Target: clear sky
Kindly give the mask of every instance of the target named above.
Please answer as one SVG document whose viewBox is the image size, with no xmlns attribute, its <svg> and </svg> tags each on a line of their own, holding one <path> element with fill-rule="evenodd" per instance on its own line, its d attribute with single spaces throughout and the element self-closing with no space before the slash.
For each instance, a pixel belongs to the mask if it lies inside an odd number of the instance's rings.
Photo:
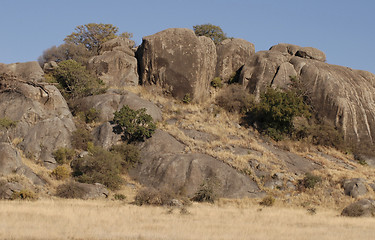
<svg viewBox="0 0 375 240">
<path fill-rule="evenodd" d="M 247 0 L 163 0 L 99 0 L 0 0 L 0 27 L 1 31 L 0 44 L 0 63 L 6 63 L 34 61 L 42 54 L 45 49 L 62 44 L 65 37 L 74 31 L 76 26 L 88 23 L 110 23 L 118 27 L 120 32 L 133 32 L 136 43 L 140 44 L 143 36 L 150 35 L 165 29 L 174 27 L 191 28 L 195 25 L 209 23 L 220 26 L 228 36 L 246 39 L 255 45 L 256 51 L 267 50 L 272 46 L 279 43 L 290 43 L 302 46 L 316 47 L 326 53 L 328 63 L 346 66 L 351 68 L 365 70 L 375 73 L 375 0 L 259 0 L 255 1 Z"/>
</svg>

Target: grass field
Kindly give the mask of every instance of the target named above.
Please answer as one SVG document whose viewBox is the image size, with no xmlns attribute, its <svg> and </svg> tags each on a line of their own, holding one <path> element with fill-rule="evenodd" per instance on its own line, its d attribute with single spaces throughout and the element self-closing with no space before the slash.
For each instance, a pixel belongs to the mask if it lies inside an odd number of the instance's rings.
<svg viewBox="0 0 375 240">
<path fill-rule="evenodd" d="M 163 207 L 137 206 L 116 201 L 51 200 L 40 200 L 35 202 L 15 201 L 0 201 L 0 239 L 133 239 L 146 240 L 213 239 L 279 239 L 317 239 L 321 240 L 336 239 L 344 240 L 359 239 L 375 239 L 375 219 L 369 218 L 350 218 L 340 217 L 338 211 L 319 209 L 313 216 L 304 208 L 269 207 L 262 208 L 256 204 L 239 205 L 227 204 L 194 204 L 188 207 L 185 212 L 178 209 L 170 209 Z"/>
</svg>

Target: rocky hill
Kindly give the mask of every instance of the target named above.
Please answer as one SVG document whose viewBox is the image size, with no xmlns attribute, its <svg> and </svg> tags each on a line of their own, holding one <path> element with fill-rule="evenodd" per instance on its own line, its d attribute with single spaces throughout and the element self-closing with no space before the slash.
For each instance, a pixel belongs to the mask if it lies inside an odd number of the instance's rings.
<svg viewBox="0 0 375 240">
<path fill-rule="evenodd" d="M 108 86 L 105 93 L 81 97 L 67 103 L 56 84 L 51 83 L 45 74 L 58 67 L 56 62 L 45 63 L 43 69 L 35 62 L 0 65 L 0 114 L 1 124 L 0 171 L 1 176 L 0 193 L 1 198 L 10 198 L 14 192 L 29 189 L 44 197 L 55 195 L 56 186 L 69 182 L 74 174 L 64 180 L 56 180 L 50 174 L 60 166 L 55 153 L 60 149 L 71 149 L 78 129 L 86 128 L 94 145 L 107 149 L 122 142 L 121 136 L 114 131 L 113 114 L 126 105 L 135 110 L 144 109 L 157 123 L 157 129 L 151 138 L 136 144 L 140 151 L 140 161 L 121 175 L 128 182 L 110 194 L 144 186 L 167 190 L 191 198 L 206 184 L 213 184 L 217 196 L 227 198 L 260 198 L 270 194 L 288 203 L 321 205 L 341 207 L 359 197 L 374 197 L 375 179 L 373 168 L 375 164 L 370 151 L 360 155 L 326 146 L 288 139 L 276 142 L 256 130 L 256 125 L 244 125 L 241 113 L 224 110 L 217 103 L 218 96 L 222 96 L 234 84 L 239 87 L 231 95 L 250 94 L 257 102 L 268 88 L 289 89 L 296 79 L 300 82 L 299 88 L 305 92 L 317 118 L 342 132 L 346 143 L 373 148 L 375 135 L 375 75 L 368 72 L 328 64 L 324 53 L 318 49 L 287 44 L 278 44 L 267 51 L 255 52 L 253 43 L 240 39 L 227 39 L 217 45 L 209 38 L 197 35 L 190 29 L 168 29 L 144 38 L 138 49 L 130 39 L 116 38 L 105 43 L 97 56 L 90 57 L 86 69 L 98 77 Z M 81 187 L 89 192 L 84 198 L 109 196 L 101 184 Z M 92 109 L 98 114 L 92 123 L 81 123 L 79 113 L 86 113 Z M 75 149 L 75 162 L 91 152 L 86 149 Z M 224 88 L 212 88 L 211 81 L 219 77 Z M 317 180 L 315 187 L 308 184 L 311 179 Z"/>
</svg>

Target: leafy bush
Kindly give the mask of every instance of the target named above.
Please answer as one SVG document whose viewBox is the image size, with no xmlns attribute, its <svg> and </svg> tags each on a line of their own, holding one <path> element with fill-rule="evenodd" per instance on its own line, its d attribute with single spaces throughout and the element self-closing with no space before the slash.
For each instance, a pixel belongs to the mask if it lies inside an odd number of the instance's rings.
<svg viewBox="0 0 375 240">
<path fill-rule="evenodd" d="M 71 172 L 70 167 L 69 167 L 66 165 L 60 165 L 62 166 L 57 166 L 51 173 L 50 175 L 57 180 L 64 180 L 70 177 Z"/>
<path fill-rule="evenodd" d="M 74 115 L 79 117 L 79 119 L 86 123 L 90 123 L 98 121 L 100 116 L 100 111 L 94 108 L 90 108 L 86 110 L 80 111 L 79 112 L 79 107 L 73 105 L 75 104 L 71 102 L 71 104 L 70 106 Z"/>
<path fill-rule="evenodd" d="M 217 183 L 215 179 L 213 179 L 209 178 L 211 179 L 206 179 L 200 186 L 200 187 L 192 199 L 193 201 L 202 202 L 206 202 L 215 203 L 213 202 L 217 199 L 217 195 L 216 190 L 218 184 Z"/>
<path fill-rule="evenodd" d="M 71 137 L 73 147 L 76 149 L 79 149 L 87 151 L 88 149 L 88 145 L 93 142 L 93 137 L 89 131 L 85 128 L 78 128 L 77 130 L 72 133 L 72 139 Z"/>
<path fill-rule="evenodd" d="M 254 104 L 254 97 L 243 88 L 242 86 L 233 84 L 229 86 L 220 93 L 216 100 L 217 105 L 218 105 L 226 110 L 226 111 L 231 112 L 235 112 L 244 114 L 252 108 Z"/>
<path fill-rule="evenodd" d="M 271 196 L 267 196 L 263 198 L 259 204 L 263 206 L 269 207 L 274 205 L 275 201 L 275 198 Z"/>
<path fill-rule="evenodd" d="M 188 104 L 191 102 L 191 98 L 190 93 L 186 93 L 183 98 L 182 101 L 183 103 Z"/>
<path fill-rule="evenodd" d="M 223 84 L 222 85 L 222 81 L 220 77 L 215 77 L 211 82 L 211 86 L 215 88 L 222 88 Z"/>
<path fill-rule="evenodd" d="M 155 205 L 159 206 L 166 205 L 170 205 L 172 201 L 173 198 L 174 200 L 174 195 L 171 191 L 164 189 L 146 188 L 142 188 L 137 194 L 135 198 L 135 204 L 140 206 L 145 205 Z"/>
<path fill-rule="evenodd" d="M 121 163 L 122 169 L 128 169 L 129 167 L 133 167 L 140 162 L 140 154 L 139 150 L 135 145 L 123 143 L 124 144 L 116 145 L 112 146 L 111 151 L 114 152 L 118 153 L 121 157 Z"/>
<path fill-rule="evenodd" d="M 132 110 L 128 105 L 124 105 L 120 110 L 114 113 L 114 117 L 113 122 L 117 125 L 114 130 L 118 134 L 123 134 L 122 139 L 130 143 L 136 141 L 143 141 L 147 138 L 150 138 L 155 131 L 156 127 L 155 123 L 150 115 L 146 113 L 146 109 L 144 108 L 137 110 Z"/>
<path fill-rule="evenodd" d="M 84 66 L 73 60 L 67 60 L 59 63 L 58 67 L 53 71 L 52 75 L 60 85 L 62 93 L 65 97 L 70 99 L 98 94 L 105 92 L 104 83 L 97 77 L 92 75 L 88 72 Z"/>
<path fill-rule="evenodd" d="M 308 188 L 313 189 L 316 185 L 317 184 L 322 181 L 321 177 L 314 175 L 310 173 L 306 173 L 305 177 L 301 180 L 299 182 L 300 187 L 304 188 Z"/>
<path fill-rule="evenodd" d="M 283 91 L 271 88 L 268 88 L 266 92 L 262 95 L 259 103 L 255 105 L 248 113 L 248 118 L 253 125 L 255 122 L 258 129 L 272 137 L 276 140 L 280 140 L 284 134 L 292 134 L 293 130 L 293 119 L 299 116 L 310 117 L 309 106 L 303 102 L 303 98 L 298 96 L 295 92 L 291 90 Z"/>
<path fill-rule="evenodd" d="M 204 24 L 200 25 L 197 25 L 193 26 L 194 31 L 197 36 L 205 36 L 210 38 L 215 42 L 213 43 L 217 44 L 221 42 L 226 39 L 227 39 L 227 36 L 226 35 L 221 28 L 221 27 L 210 24 Z"/>
<path fill-rule="evenodd" d="M 65 183 L 58 186 L 56 192 L 56 196 L 61 197 L 59 198 L 75 199 L 79 199 L 83 198 L 85 194 L 85 190 L 77 183 L 73 181 L 67 183 Z"/>
<path fill-rule="evenodd" d="M 114 199 L 117 200 L 122 201 L 126 200 L 126 196 L 123 194 L 114 194 Z"/>
<path fill-rule="evenodd" d="M 97 147 L 92 150 L 92 153 L 80 159 L 76 159 L 72 162 L 73 176 L 80 182 L 93 184 L 96 183 L 100 183 L 104 185 L 113 190 L 118 189 L 123 181 L 120 175 L 122 168 L 122 160 L 120 154 L 114 152 L 110 152 L 98 147 Z"/>
<path fill-rule="evenodd" d="M 11 197 L 12 200 L 35 200 L 37 199 L 37 195 L 32 191 L 30 190 L 24 189 L 20 191 L 14 191 Z"/>
<path fill-rule="evenodd" d="M 63 147 L 64 148 L 60 148 L 52 153 L 52 155 L 58 164 L 64 164 L 68 163 L 73 160 L 75 156 L 75 152 L 74 150 L 69 148 L 65 148 Z"/>
<path fill-rule="evenodd" d="M 10 119 L 6 118 L 0 118 L 0 129 L 8 129 L 13 128 L 17 126 L 17 121 L 14 121 Z"/>
</svg>

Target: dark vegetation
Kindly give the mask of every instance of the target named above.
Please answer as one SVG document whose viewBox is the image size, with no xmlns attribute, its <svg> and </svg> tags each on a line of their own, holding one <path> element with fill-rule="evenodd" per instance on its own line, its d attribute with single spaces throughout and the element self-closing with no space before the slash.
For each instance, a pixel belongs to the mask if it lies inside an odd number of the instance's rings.
<svg viewBox="0 0 375 240">
<path fill-rule="evenodd" d="M 118 111 L 114 113 L 114 117 L 113 121 L 116 125 L 115 132 L 122 135 L 123 140 L 129 143 L 139 141 L 143 141 L 148 138 L 155 132 L 156 126 L 151 116 L 146 113 L 146 109 L 144 108 L 137 110 L 132 110 L 129 106 L 125 105 Z"/>
<path fill-rule="evenodd" d="M 104 93 L 106 89 L 103 82 L 97 77 L 89 73 L 84 66 L 73 60 L 67 60 L 59 63 L 58 67 L 52 71 L 51 75 L 56 82 L 59 83 L 60 89 L 63 95 L 67 99 L 71 99 L 93 95 Z"/>
<path fill-rule="evenodd" d="M 203 24 L 201 25 L 197 25 L 193 26 L 193 29 L 196 35 L 199 36 L 204 36 L 208 37 L 213 40 L 214 43 L 217 44 L 228 38 L 224 32 L 221 28 L 221 27 L 210 24 Z"/>
<path fill-rule="evenodd" d="M 85 189 L 83 188 L 77 183 L 73 181 L 72 181 L 65 183 L 58 186 L 56 192 L 56 196 L 61 197 L 59 198 L 74 199 L 82 199 L 85 194 Z"/>
<path fill-rule="evenodd" d="M 172 204 L 172 200 L 175 198 L 175 194 L 171 191 L 167 189 L 166 189 L 145 188 L 144 188 L 139 191 L 138 192 L 135 198 L 135 204 L 140 206 L 145 205 L 155 205 L 157 206 L 170 205 Z"/>
</svg>

